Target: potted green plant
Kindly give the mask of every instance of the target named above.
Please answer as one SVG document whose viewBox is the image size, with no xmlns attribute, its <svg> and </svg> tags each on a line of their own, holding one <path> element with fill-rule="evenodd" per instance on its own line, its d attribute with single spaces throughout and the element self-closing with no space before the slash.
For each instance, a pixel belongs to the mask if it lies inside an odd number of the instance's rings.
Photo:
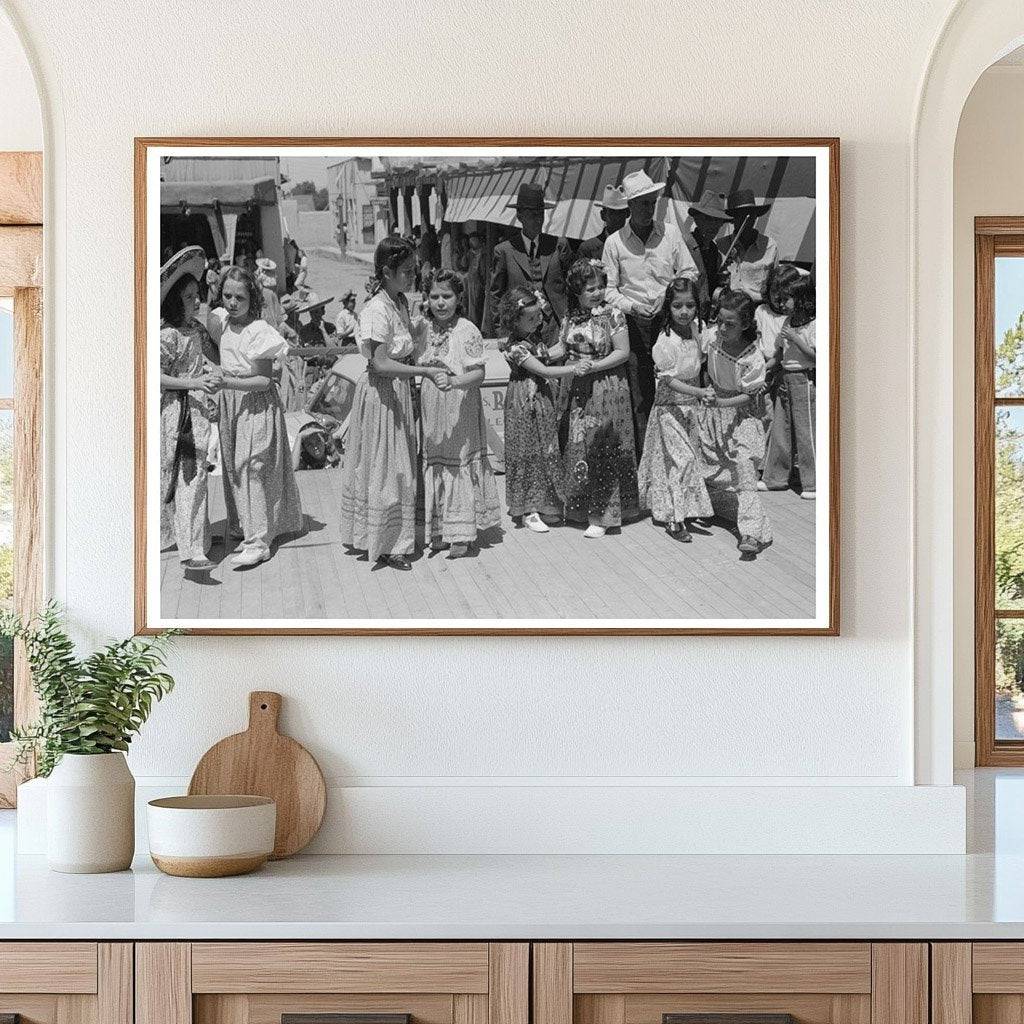
<svg viewBox="0 0 1024 1024">
<path fill-rule="evenodd" d="M 80 659 L 56 604 L 50 602 L 40 614 L 24 622 L 11 612 L 0 614 L 0 633 L 23 642 L 39 707 L 37 722 L 11 732 L 22 764 L 34 755 L 37 775 L 47 777 L 47 858 L 51 870 L 88 874 L 129 868 L 134 854 L 134 781 L 124 756 L 132 738 L 148 718 L 154 704 L 173 689 L 173 678 L 163 670 L 167 645 L 174 632 L 113 642 Z"/>
</svg>

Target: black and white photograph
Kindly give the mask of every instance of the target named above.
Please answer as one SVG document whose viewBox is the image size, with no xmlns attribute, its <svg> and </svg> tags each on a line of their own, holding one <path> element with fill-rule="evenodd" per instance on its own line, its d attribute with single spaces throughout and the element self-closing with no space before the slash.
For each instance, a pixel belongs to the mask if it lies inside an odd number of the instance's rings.
<svg viewBox="0 0 1024 1024">
<path fill-rule="evenodd" d="M 138 338 L 137 607 L 141 632 L 175 627 L 199 632 L 648 633 L 834 633 L 838 631 L 837 418 L 838 143 L 834 140 L 753 140 L 520 143 L 279 142 L 139 139 L 137 144 Z"/>
</svg>

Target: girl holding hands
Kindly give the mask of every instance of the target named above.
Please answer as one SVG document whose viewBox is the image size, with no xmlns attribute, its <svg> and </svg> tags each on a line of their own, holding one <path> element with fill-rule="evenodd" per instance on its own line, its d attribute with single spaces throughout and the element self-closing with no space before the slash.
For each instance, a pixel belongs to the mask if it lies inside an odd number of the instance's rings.
<svg viewBox="0 0 1024 1024">
<path fill-rule="evenodd" d="M 620 527 L 623 521 L 639 514 L 632 408 L 627 366 L 630 352 L 625 315 L 605 302 L 607 271 L 598 259 L 579 259 L 572 264 L 566 282 L 577 306 L 564 320 L 559 338 L 570 364 L 577 371 L 569 391 L 566 418 L 567 437 L 563 457 L 565 469 L 566 519 L 588 523 L 583 535 L 588 538 L 603 538 L 607 529 Z"/>
<path fill-rule="evenodd" d="M 696 320 L 699 299 L 697 283 L 685 278 L 677 278 L 668 286 L 662 312 L 664 328 L 651 350 L 658 379 L 654 402 L 648 423 L 638 477 L 641 507 L 650 509 L 655 522 L 663 523 L 666 531 L 673 539 L 688 543 L 693 539 L 685 520 L 714 515 L 704 478 L 702 465 L 693 442 L 701 407 L 714 401 L 715 389 L 700 386 L 703 355 Z"/>
<path fill-rule="evenodd" d="M 716 515 L 736 524 L 740 537 L 738 548 L 745 560 L 753 558 L 772 542 L 771 524 L 758 491 L 758 468 L 763 457 L 765 440 L 762 410 L 766 377 L 766 360 L 756 343 L 755 302 L 742 292 L 730 291 L 722 296 L 716 324 L 703 332 L 702 343 L 706 353 L 708 374 L 715 393 L 709 405 L 700 411 L 697 433 L 709 496 Z"/>
<path fill-rule="evenodd" d="M 559 379 L 575 376 L 589 366 L 588 360 L 567 366 L 551 365 L 565 354 L 560 344 L 549 349 L 540 336 L 543 320 L 543 304 L 538 294 L 523 287 L 512 288 L 502 299 L 498 311 L 499 326 L 507 336 L 498 344 L 511 368 L 504 406 L 506 497 L 510 516 L 535 533 L 549 533 L 549 525 L 544 519 L 561 520 L 564 497 L 562 464 L 559 446 L 555 388 Z"/>
<path fill-rule="evenodd" d="M 497 489 L 487 452 L 486 430 L 480 388 L 486 371 L 483 338 L 475 325 L 460 314 L 464 283 L 457 272 L 441 269 L 430 275 L 424 285 L 428 306 L 422 350 L 416 362 L 419 366 L 439 368 L 448 374 L 449 389 L 442 391 L 430 377 L 425 377 L 421 389 L 421 413 L 423 433 L 423 470 L 427 535 L 434 550 L 450 549 L 449 559 L 466 557 L 479 532 L 496 526 L 501 522 Z"/>
<path fill-rule="evenodd" d="M 372 296 L 361 311 L 359 323 L 359 349 L 369 365 L 357 383 L 350 414 L 345 456 L 342 467 L 340 533 L 342 542 L 355 550 L 367 552 L 372 564 L 404 571 L 411 569 L 409 556 L 414 553 L 417 485 L 416 428 L 411 384 L 414 377 L 429 378 L 441 393 L 451 388 L 450 373 L 445 367 L 416 365 L 417 339 L 423 328 L 422 319 L 413 320 L 405 293 L 413 288 L 416 269 L 415 247 L 403 239 L 389 236 L 378 244 L 374 258 L 375 274 L 369 285 Z"/>
</svg>

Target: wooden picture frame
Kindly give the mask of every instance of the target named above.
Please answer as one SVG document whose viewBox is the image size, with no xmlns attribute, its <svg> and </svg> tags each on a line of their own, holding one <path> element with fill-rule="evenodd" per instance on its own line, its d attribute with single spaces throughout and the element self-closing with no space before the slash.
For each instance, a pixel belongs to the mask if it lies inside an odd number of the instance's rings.
<svg viewBox="0 0 1024 1024">
<path fill-rule="evenodd" d="M 42 505 L 43 493 L 42 434 L 43 400 L 42 275 L 42 154 L 32 152 L 0 152 L 0 297 L 14 298 L 14 386 L 13 407 L 16 411 L 14 444 L 14 609 L 25 618 L 40 610 L 43 593 Z M 26 725 L 35 718 L 37 705 L 24 652 L 19 643 L 15 650 L 14 677 L 14 725 Z M 32 774 L 32 765 L 11 767 L 15 752 L 13 743 L 0 743 L 0 807 L 15 807 L 17 786 Z"/>
<path fill-rule="evenodd" d="M 370 636 L 630 635 L 653 636 L 715 635 L 834 636 L 839 634 L 840 598 L 840 411 L 839 407 L 840 339 L 840 146 L 838 138 L 634 138 L 612 137 L 562 138 L 436 138 L 414 137 L 372 138 L 292 138 L 270 137 L 223 138 L 143 137 L 135 138 L 135 518 L 135 618 L 137 633 L 153 633 L 172 624 L 193 633 L 208 635 L 315 635 Z M 828 226 L 815 235 L 815 266 L 819 292 L 818 321 L 827 320 L 827 358 L 818 361 L 818 373 L 827 368 L 827 412 L 818 412 L 819 435 L 826 424 L 828 437 L 817 444 L 819 460 L 827 452 L 828 479 L 818 490 L 818 507 L 827 506 L 827 512 L 815 512 L 815 613 L 798 619 L 766 620 L 749 627 L 742 618 L 717 620 L 710 626 L 698 620 L 593 620 L 593 624 L 546 619 L 521 625 L 517 621 L 425 619 L 422 624 L 405 619 L 393 627 L 386 618 L 337 619 L 320 621 L 233 621 L 223 625 L 216 619 L 179 619 L 162 615 L 149 529 L 154 505 L 147 498 L 152 482 L 153 425 L 147 388 L 152 389 L 155 317 L 151 291 L 155 277 L 154 261 L 165 256 L 152 230 L 160 221 L 161 205 L 156 196 L 160 161 L 186 152 L 191 158 L 210 157 L 215 149 L 220 157 L 235 152 L 279 153 L 283 159 L 328 151 L 370 153 L 415 150 L 473 154 L 500 151 L 525 157 L 555 152 L 566 159 L 601 150 L 651 159 L 660 150 L 666 163 L 679 157 L 679 151 L 706 150 L 712 160 L 736 161 L 738 183 L 746 167 L 779 153 L 814 156 L 823 186 L 812 197 L 817 222 Z M 180 199 L 182 213 L 192 211 L 188 199 Z M 685 197 L 695 204 L 700 194 Z"/>
</svg>

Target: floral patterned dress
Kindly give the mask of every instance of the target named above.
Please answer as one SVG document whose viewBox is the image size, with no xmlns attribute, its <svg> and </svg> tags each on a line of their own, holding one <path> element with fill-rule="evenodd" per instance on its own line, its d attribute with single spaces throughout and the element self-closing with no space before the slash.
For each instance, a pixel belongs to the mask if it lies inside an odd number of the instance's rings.
<svg viewBox="0 0 1024 1024">
<path fill-rule="evenodd" d="M 764 355 L 753 343 L 737 356 L 730 355 L 720 346 L 716 327 L 710 327 L 702 335 L 702 346 L 706 352 L 709 376 L 718 397 L 728 398 L 743 394 L 753 396 L 746 405 L 731 407 L 704 407 L 699 410 L 697 436 L 709 495 L 716 515 L 737 525 L 740 536 L 750 536 L 764 546 L 772 542 L 771 524 L 757 489 L 758 469 L 764 459 L 765 435 L 763 420 L 764 389 L 766 368 Z"/>
<path fill-rule="evenodd" d="M 526 339 L 503 339 L 498 345 L 509 364 L 510 374 L 504 405 L 504 427 L 506 499 L 510 517 L 517 518 L 534 513 L 555 517 L 563 514 L 562 466 L 559 446 L 554 381 L 534 376 L 522 364 L 531 356 L 546 364 L 549 360 L 548 347 L 536 333 Z"/>
<path fill-rule="evenodd" d="M 699 402 L 696 397 L 678 393 L 668 385 L 673 380 L 699 387 L 703 358 L 699 337 L 682 338 L 674 332 L 661 335 L 653 347 L 652 354 L 657 376 L 657 388 L 646 432 L 643 453 L 638 472 L 638 481 L 641 507 L 651 510 L 654 520 L 665 523 L 683 523 L 687 518 L 712 516 L 713 510 L 704 479 L 704 469 L 694 443 Z"/>
<path fill-rule="evenodd" d="M 411 555 L 415 549 L 417 481 L 416 428 L 411 379 L 377 374 L 371 362 L 376 345 L 383 345 L 391 359 L 408 364 L 414 362 L 419 324 L 414 324 L 404 294 L 396 300 L 380 290 L 363 306 L 359 322 L 359 350 L 369 363 L 356 385 L 350 414 L 341 477 L 341 513 L 339 527 L 342 542 L 358 551 L 367 551 L 371 564 L 384 555 Z"/>
<path fill-rule="evenodd" d="M 567 407 L 563 417 L 566 519 L 587 523 L 592 518 L 608 529 L 640 514 L 632 410 L 627 364 L 570 379 L 565 399 Z M 569 315 L 563 323 L 560 339 L 565 346 L 568 362 L 575 362 L 586 356 L 598 361 L 613 352 L 613 336 L 627 332 L 624 314 L 610 306 L 601 305 L 591 310 Z"/>
<path fill-rule="evenodd" d="M 161 437 L 161 548 L 177 545 L 179 560 L 204 559 L 209 549 L 207 450 L 210 440 L 214 400 L 200 392 L 167 389 L 161 392 L 160 409 Z M 188 378 L 200 376 L 205 369 L 204 344 L 208 339 L 205 330 L 197 323 L 191 322 L 180 329 L 163 324 L 160 335 L 160 373 L 173 377 Z"/>
<path fill-rule="evenodd" d="M 499 501 L 493 471 L 488 458 L 484 414 L 479 387 L 440 391 L 430 378 L 423 378 L 421 388 L 422 452 L 427 534 L 433 543 L 472 543 L 480 531 L 496 526 L 500 521 Z M 468 319 L 460 318 L 446 330 L 439 331 L 428 317 L 423 338 L 423 348 L 417 360 L 418 365 L 444 367 L 454 376 L 485 366 L 483 340 L 479 331 Z"/>
</svg>

